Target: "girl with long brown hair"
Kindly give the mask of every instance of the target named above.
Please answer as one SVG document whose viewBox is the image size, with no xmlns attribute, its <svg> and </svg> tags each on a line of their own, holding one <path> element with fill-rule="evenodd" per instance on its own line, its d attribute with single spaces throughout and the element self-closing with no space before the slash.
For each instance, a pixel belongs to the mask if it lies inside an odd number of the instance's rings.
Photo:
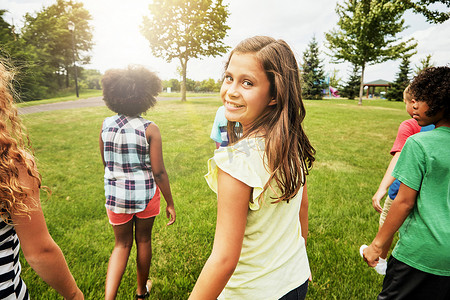
<svg viewBox="0 0 450 300">
<path fill-rule="evenodd" d="M 302 101 L 298 64 L 292 51 L 285 41 L 262 36 L 257 36 L 243 41 L 232 51 L 228 60 L 220 95 L 225 108 L 231 145 L 215 151 L 214 157 L 209 160 L 209 173 L 205 176 L 209 185 L 218 195 L 218 208 L 216 230 L 212 252 L 201 273 L 189 299 L 303 299 L 306 295 L 310 273 L 306 249 L 306 241 L 308 229 L 308 200 L 306 186 L 306 176 L 314 161 L 315 151 L 304 131 L 302 122 L 305 116 L 305 108 Z"/>
</svg>

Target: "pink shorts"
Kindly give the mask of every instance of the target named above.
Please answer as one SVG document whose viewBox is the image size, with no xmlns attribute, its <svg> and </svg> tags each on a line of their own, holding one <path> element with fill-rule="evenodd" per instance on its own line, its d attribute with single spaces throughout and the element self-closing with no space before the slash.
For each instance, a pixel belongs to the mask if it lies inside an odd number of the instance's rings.
<svg viewBox="0 0 450 300">
<path fill-rule="evenodd" d="M 160 213 L 160 191 L 157 186 L 154 197 L 150 201 L 147 206 L 143 211 L 136 213 L 129 214 L 123 213 L 115 213 L 108 209 L 106 209 L 110 225 L 121 225 L 126 223 L 133 219 L 134 215 L 135 216 L 140 219 L 145 219 L 150 218 L 156 216 Z"/>
</svg>

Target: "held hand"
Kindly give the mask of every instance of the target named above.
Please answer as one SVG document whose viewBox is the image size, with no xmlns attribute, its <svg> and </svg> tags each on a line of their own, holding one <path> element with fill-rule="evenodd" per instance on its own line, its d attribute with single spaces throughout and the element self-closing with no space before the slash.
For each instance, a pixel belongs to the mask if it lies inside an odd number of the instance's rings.
<svg viewBox="0 0 450 300">
<path fill-rule="evenodd" d="M 372 244 L 367 247 L 367 248 L 363 250 L 363 256 L 364 260 L 370 267 L 374 267 L 378 264 L 379 258 L 382 252 L 382 249 L 377 247 L 372 243 Z"/>
<path fill-rule="evenodd" d="M 175 221 L 176 219 L 176 215 L 174 206 L 167 206 L 166 209 L 166 215 L 168 219 L 170 219 L 166 226 L 172 225 Z"/>
<path fill-rule="evenodd" d="M 385 193 L 386 192 L 381 192 L 377 191 L 372 198 L 372 205 L 375 210 L 379 213 L 383 212 L 382 211 L 382 208 L 380 204 L 381 199 L 384 197 Z"/>
</svg>

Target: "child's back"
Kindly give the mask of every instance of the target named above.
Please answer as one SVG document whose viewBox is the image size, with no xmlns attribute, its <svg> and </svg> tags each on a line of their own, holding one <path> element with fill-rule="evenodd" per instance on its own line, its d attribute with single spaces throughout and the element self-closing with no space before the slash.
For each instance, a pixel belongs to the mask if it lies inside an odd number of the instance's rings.
<svg viewBox="0 0 450 300">
<path fill-rule="evenodd" d="M 106 164 L 105 171 L 105 190 L 106 202 L 105 206 L 110 210 L 116 213 L 131 213 L 142 211 L 148 204 L 155 194 L 156 188 L 154 181 L 149 154 L 150 146 L 145 135 L 146 129 L 151 122 L 141 117 L 131 117 L 123 115 L 116 115 L 104 119 L 102 130 L 102 139 L 104 143 L 104 159 Z"/>
<path fill-rule="evenodd" d="M 115 299 L 128 259 L 133 243 L 133 235 L 136 242 L 137 256 L 137 283 L 136 298 L 141 299 L 148 298 L 152 283 L 149 277 L 149 271 L 152 255 L 151 236 L 154 220 L 160 211 L 160 189 L 167 203 L 166 214 L 170 220 L 168 225 L 175 223 L 176 215 L 168 177 L 163 163 L 161 134 L 157 125 L 139 116 L 156 104 L 156 97 L 161 89 L 161 81 L 154 73 L 142 67 L 130 67 L 124 70 L 118 69 L 108 70 L 102 79 L 104 100 L 107 106 L 118 115 L 104 119 L 99 142 L 100 150 L 105 169 L 104 182 L 106 201 L 105 206 L 110 223 L 113 227 L 115 238 L 115 246 L 109 261 L 105 287 L 105 299 Z"/>
</svg>

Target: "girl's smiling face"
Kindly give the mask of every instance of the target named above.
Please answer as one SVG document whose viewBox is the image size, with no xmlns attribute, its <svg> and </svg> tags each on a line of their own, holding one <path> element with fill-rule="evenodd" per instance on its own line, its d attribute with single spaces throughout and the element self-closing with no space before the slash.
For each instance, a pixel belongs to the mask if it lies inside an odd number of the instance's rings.
<svg viewBox="0 0 450 300">
<path fill-rule="evenodd" d="M 270 83 L 262 66 L 254 53 L 234 53 L 230 59 L 224 78 L 220 93 L 225 109 L 225 117 L 230 121 L 239 122 L 243 127 L 244 133 L 248 127 L 263 113 L 267 106 L 276 105 L 276 100 L 270 98 Z"/>
</svg>

